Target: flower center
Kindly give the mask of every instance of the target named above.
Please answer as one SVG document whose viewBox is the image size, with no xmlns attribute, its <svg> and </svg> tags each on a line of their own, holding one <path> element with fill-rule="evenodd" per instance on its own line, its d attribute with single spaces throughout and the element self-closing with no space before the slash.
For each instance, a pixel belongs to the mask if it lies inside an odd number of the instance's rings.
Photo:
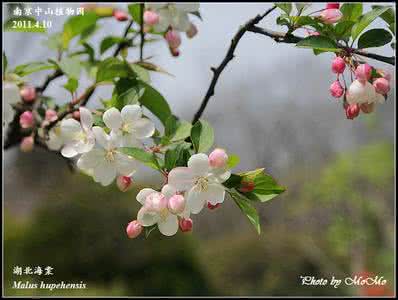
<svg viewBox="0 0 398 300">
<path fill-rule="evenodd" d="M 106 152 L 105 159 L 109 162 L 113 162 L 115 159 L 114 154 L 115 156 L 115 152 L 114 150 L 110 150 Z"/>
<path fill-rule="evenodd" d="M 169 212 L 167 208 L 163 208 L 159 213 L 160 219 L 163 221 L 165 221 L 169 214 Z"/>
<path fill-rule="evenodd" d="M 127 123 L 123 123 L 122 128 L 121 127 L 122 134 L 126 134 L 130 133 L 131 129 L 130 131 L 130 125 Z"/>
<path fill-rule="evenodd" d="M 202 190 L 202 192 L 207 190 L 208 188 L 208 179 L 204 177 L 199 177 L 196 182 L 196 184 L 198 187 L 201 192 Z"/>
</svg>

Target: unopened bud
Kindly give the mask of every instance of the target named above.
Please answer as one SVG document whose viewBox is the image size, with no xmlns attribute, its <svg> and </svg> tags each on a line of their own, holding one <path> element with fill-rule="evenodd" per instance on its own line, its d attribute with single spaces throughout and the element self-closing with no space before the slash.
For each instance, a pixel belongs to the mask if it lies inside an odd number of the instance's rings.
<svg viewBox="0 0 398 300">
<path fill-rule="evenodd" d="M 148 10 L 144 12 L 143 19 L 145 24 L 151 26 L 156 25 L 159 21 L 159 14 L 153 11 Z"/>
<path fill-rule="evenodd" d="M 217 148 L 210 153 L 209 158 L 209 163 L 211 167 L 216 168 L 225 168 L 228 161 L 228 156 L 225 151 L 225 150 L 218 148 Z"/>
<path fill-rule="evenodd" d="M 25 86 L 21 89 L 20 94 L 24 101 L 29 103 L 34 101 L 36 98 L 36 91 L 35 87 L 28 85 L 26 86 Z"/>
<path fill-rule="evenodd" d="M 49 122 L 53 122 L 53 121 L 57 120 L 58 116 L 57 117 L 57 112 L 55 110 L 51 109 L 47 109 L 45 113 L 45 120 Z"/>
<path fill-rule="evenodd" d="M 240 187 L 239 190 L 240 191 L 244 193 L 251 192 L 254 190 L 255 186 L 254 182 L 242 182 Z"/>
<path fill-rule="evenodd" d="M 81 111 L 77 110 L 73 112 L 72 115 L 72 116 L 75 120 L 80 121 L 80 112 Z"/>
<path fill-rule="evenodd" d="M 160 212 L 168 206 L 168 202 L 167 198 L 161 193 L 159 192 L 155 192 L 150 194 L 146 197 L 145 205 L 144 206 L 146 210 L 151 211 Z"/>
<path fill-rule="evenodd" d="M 21 127 L 25 129 L 27 128 L 31 128 L 34 124 L 34 120 L 33 113 L 30 111 L 26 111 L 20 115 L 20 117 L 19 122 Z"/>
<path fill-rule="evenodd" d="M 178 48 L 171 48 L 170 46 L 169 50 L 170 48 L 170 52 L 173 57 L 178 57 L 180 54 L 180 52 Z"/>
<path fill-rule="evenodd" d="M 175 214 L 179 214 L 183 212 L 185 208 L 185 200 L 183 196 L 178 194 L 176 194 L 169 198 L 168 204 L 168 208 L 171 213 Z"/>
<path fill-rule="evenodd" d="M 355 75 L 358 80 L 362 82 L 368 81 L 371 77 L 372 71 L 372 67 L 369 65 L 365 63 L 366 64 L 361 64 L 357 67 L 355 71 Z"/>
<path fill-rule="evenodd" d="M 136 220 L 134 220 L 129 223 L 126 228 L 126 232 L 128 236 L 128 237 L 132 239 L 137 237 L 142 231 L 142 225 Z"/>
<path fill-rule="evenodd" d="M 130 189 L 132 185 L 132 181 L 131 177 L 127 176 L 121 176 L 123 175 L 119 176 L 118 176 L 116 181 L 117 187 L 118 187 L 120 191 L 125 192 Z"/>
<path fill-rule="evenodd" d="M 377 93 L 384 95 L 385 95 L 389 92 L 390 88 L 390 85 L 388 80 L 384 78 L 376 78 L 378 79 L 374 80 L 373 85 Z"/>
<path fill-rule="evenodd" d="M 340 8 L 340 4 L 338 3 L 327 3 L 326 8 L 327 9 L 338 9 Z"/>
<path fill-rule="evenodd" d="M 360 105 L 360 108 L 362 112 L 367 114 L 373 112 L 374 110 L 374 108 L 375 104 L 373 103 L 364 103 Z"/>
<path fill-rule="evenodd" d="M 336 98 L 340 98 L 344 93 L 344 90 L 339 81 L 338 80 L 334 82 L 331 85 L 329 90 L 332 96 Z"/>
<path fill-rule="evenodd" d="M 320 17 L 323 22 L 327 24 L 332 24 L 338 22 L 343 16 L 343 15 L 339 9 L 326 9 L 321 12 Z"/>
<path fill-rule="evenodd" d="M 181 39 L 180 34 L 178 31 L 174 30 L 168 30 L 165 35 L 165 38 L 168 43 L 170 48 L 178 48 L 181 44 Z"/>
<path fill-rule="evenodd" d="M 337 57 L 333 60 L 332 65 L 332 72 L 338 74 L 340 74 L 344 72 L 345 68 L 345 63 L 344 59 L 340 57 Z"/>
<path fill-rule="evenodd" d="M 128 15 L 125 11 L 117 9 L 114 9 L 113 11 L 113 15 L 115 18 L 117 20 L 121 22 L 128 20 Z"/>
<path fill-rule="evenodd" d="M 181 231 L 183 232 L 187 232 L 192 231 L 193 223 L 192 219 L 188 218 L 181 218 L 179 222 L 179 226 Z"/>
<path fill-rule="evenodd" d="M 23 152 L 31 152 L 33 150 L 34 146 L 34 138 L 32 136 L 28 136 L 23 138 L 20 144 L 20 150 Z"/>
<path fill-rule="evenodd" d="M 351 120 L 355 118 L 359 115 L 360 109 L 360 108 L 359 104 L 350 104 L 346 109 L 346 115 L 347 119 L 351 119 Z"/>
</svg>

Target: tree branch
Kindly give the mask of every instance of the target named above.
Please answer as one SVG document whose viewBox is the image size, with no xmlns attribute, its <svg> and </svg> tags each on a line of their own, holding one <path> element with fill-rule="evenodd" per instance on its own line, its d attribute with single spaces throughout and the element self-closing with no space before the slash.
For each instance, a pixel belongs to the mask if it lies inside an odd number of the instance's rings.
<svg viewBox="0 0 398 300">
<path fill-rule="evenodd" d="M 140 61 L 143 61 L 143 51 L 145 40 L 145 36 L 143 20 L 143 16 L 145 7 L 144 3 L 141 3 L 140 6 L 140 42 Z"/>
<path fill-rule="evenodd" d="M 192 123 L 194 123 L 199 120 L 206 107 L 208 103 L 210 98 L 214 95 L 214 90 L 220 75 L 227 65 L 234 57 L 234 52 L 240 40 L 245 33 L 269 14 L 277 7 L 273 6 L 272 8 L 268 9 L 265 13 L 261 15 L 257 15 L 257 16 L 250 20 L 240 28 L 231 41 L 231 43 L 226 55 L 220 65 L 216 68 L 212 67 L 211 69 L 213 73 L 213 77 L 209 87 L 200 106 L 198 110 L 195 114 Z"/>
</svg>

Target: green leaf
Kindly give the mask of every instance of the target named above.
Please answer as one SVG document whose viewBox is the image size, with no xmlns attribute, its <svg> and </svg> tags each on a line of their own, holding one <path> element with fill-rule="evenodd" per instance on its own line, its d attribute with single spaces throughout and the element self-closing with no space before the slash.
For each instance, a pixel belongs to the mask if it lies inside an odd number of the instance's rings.
<svg viewBox="0 0 398 300">
<path fill-rule="evenodd" d="M 130 65 L 134 72 L 138 75 L 139 79 L 140 79 L 145 82 L 148 83 L 150 82 L 150 75 L 148 71 L 144 68 L 139 65 L 134 63 L 135 64 L 130 64 Z"/>
<path fill-rule="evenodd" d="M 58 31 L 57 33 L 50 35 L 47 40 L 46 40 L 42 43 L 47 46 L 49 49 L 53 50 L 57 50 L 62 48 L 62 42 L 61 35 Z"/>
<path fill-rule="evenodd" d="M 351 21 L 356 22 L 360 17 L 362 15 L 363 7 L 362 3 L 346 3 L 341 6 L 340 11 L 342 12 L 343 16 L 343 17 L 340 22 L 345 21 Z"/>
<path fill-rule="evenodd" d="M 69 43 L 74 37 L 83 33 L 87 30 L 91 30 L 91 28 L 95 25 L 98 18 L 94 12 L 88 12 L 83 15 L 75 16 L 71 17 L 65 22 L 62 35 L 62 44 L 64 49 L 68 48 Z"/>
<path fill-rule="evenodd" d="M 165 169 L 168 171 L 172 170 L 173 168 L 177 166 L 181 166 L 185 165 L 185 161 L 183 160 L 184 150 L 187 150 L 190 146 L 190 144 L 184 142 L 177 145 L 177 146 L 172 149 L 167 150 L 165 154 Z M 180 162 L 183 161 L 183 164 L 178 164 L 178 162 Z"/>
<path fill-rule="evenodd" d="M 159 170 L 158 161 L 157 163 L 156 157 L 153 153 L 149 152 L 146 151 L 140 148 L 130 147 L 123 147 L 118 149 L 121 151 L 121 152 L 130 156 L 150 167 L 154 169 Z"/>
<path fill-rule="evenodd" d="M 44 33 L 46 32 L 46 28 L 44 28 L 42 22 L 37 21 L 35 18 L 26 16 L 19 16 L 17 17 L 13 17 L 9 19 L 5 22 L 3 27 L 5 32 L 6 31 L 19 32 L 40 33 Z"/>
<path fill-rule="evenodd" d="M 117 44 L 124 43 L 126 43 L 128 40 L 125 38 L 114 36 L 107 36 L 109 37 L 105 37 L 101 42 L 100 47 L 100 53 L 101 55 L 106 51 L 113 46 Z"/>
<path fill-rule="evenodd" d="M 309 48 L 327 51 L 335 52 L 340 51 L 340 50 L 335 42 L 327 37 L 323 36 L 308 36 L 296 44 L 297 47 L 305 48 Z"/>
<path fill-rule="evenodd" d="M 120 110 L 126 105 L 139 103 L 138 101 L 144 93 L 144 87 L 134 78 L 122 78 L 117 81 L 113 93 L 112 102 L 111 106 L 118 108 Z"/>
<path fill-rule="evenodd" d="M 228 180 L 223 183 L 224 186 L 230 189 L 232 188 L 236 188 L 240 187 L 242 178 L 240 175 L 236 174 L 231 174 L 231 175 Z"/>
<path fill-rule="evenodd" d="M 389 9 L 389 7 L 380 7 L 372 10 L 362 16 L 357 23 L 353 26 L 352 31 L 352 38 L 355 42 L 356 39 L 365 28 L 372 23 L 375 19 L 381 15 Z"/>
<path fill-rule="evenodd" d="M 79 79 L 82 68 L 82 66 L 80 60 L 76 57 L 63 57 L 60 62 L 59 65 L 60 69 L 69 77 L 77 79 Z"/>
<path fill-rule="evenodd" d="M 70 93 L 74 93 L 77 89 L 78 85 L 78 80 L 72 77 L 71 76 L 68 80 L 68 81 L 63 87 L 69 91 Z"/>
<path fill-rule="evenodd" d="M 56 65 L 43 62 L 34 62 L 30 63 L 19 65 L 15 68 L 13 72 L 19 76 L 23 77 L 35 72 L 41 71 L 43 70 L 56 69 L 57 67 Z"/>
<path fill-rule="evenodd" d="M 296 9 L 298 13 L 299 16 L 304 10 L 310 6 L 311 6 L 311 4 L 305 3 L 295 3 Z"/>
<path fill-rule="evenodd" d="M 143 95 L 139 100 L 139 102 L 155 115 L 162 123 L 164 125 L 171 114 L 170 108 L 167 102 L 163 96 L 155 89 L 151 86 L 143 81 L 139 80 L 139 83 L 143 86 L 145 90 Z"/>
<path fill-rule="evenodd" d="M 145 61 L 139 62 L 137 62 L 133 65 L 138 65 L 147 70 L 152 71 L 153 71 L 165 74 L 172 76 L 174 76 L 162 68 L 150 62 Z"/>
<path fill-rule="evenodd" d="M 204 120 L 198 120 L 193 126 L 191 130 L 191 139 L 196 153 L 204 153 L 208 151 L 212 146 L 214 141 L 214 133 L 213 129 L 210 125 L 209 123 Z"/>
<path fill-rule="evenodd" d="M 290 3 L 275 3 L 275 7 L 276 6 L 286 13 L 288 15 L 290 15 L 292 8 L 292 4 Z"/>
<path fill-rule="evenodd" d="M 228 154 L 227 168 L 230 169 L 234 168 L 235 167 L 239 164 L 240 160 L 239 156 L 234 154 Z"/>
<path fill-rule="evenodd" d="M 348 40 L 351 34 L 352 27 L 354 26 L 355 22 L 350 20 L 345 20 L 347 21 L 342 21 L 335 25 L 335 34 L 338 39 L 341 39 Z"/>
<path fill-rule="evenodd" d="M 244 213 L 255 228 L 258 234 L 260 234 L 261 230 L 259 216 L 256 209 L 251 205 L 248 199 L 235 190 L 234 191 L 233 189 L 228 191 L 232 198 L 241 210 Z"/>
<path fill-rule="evenodd" d="M 100 62 L 98 66 L 97 76 L 96 80 L 98 84 L 98 82 L 108 81 L 112 81 L 117 78 L 130 77 L 135 77 L 135 73 L 133 71 L 126 62 L 124 62 L 118 59 L 113 57 L 110 57 Z"/>
<path fill-rule="evenodd" d="M 387 30 L 381 29 L 371 29 L 360 36 L 358 42 L 358 48 L 362 49 L 365 48 L 378 47 L 383 46 L 387 44 L 392 41 L 392 36 Z"/>
<path fill-rule="evenodd" d="M 391 6 L 388 10 L 381 15 L 379 16 L 389 25 L 395 23 L 395 11 Z M 372 6 L 373 9 L 377 8 L 381 8 L 385 6 L 383 6 L 376 5 Z"/>
<path fill-rule="evenodd" d="M 133 19 L 137 24 L 141 24 L 142 23 L 141 18 L 141 7 L 140 3 L 134 3 L 136 4 L 132 4 L 128 5 L 128 10 Z"/>
<path fill-rule="evenodd" d="M 178 141 L 183 140 L 190 136 L 192 126 L 189 122 L 182 120 L 178 120 L 178 118 L 173 115 L 171 115 L 167 120 L 165 126 L 165 134 L 169 139 L 170 142 L 174 142 Z"/>
</svg>

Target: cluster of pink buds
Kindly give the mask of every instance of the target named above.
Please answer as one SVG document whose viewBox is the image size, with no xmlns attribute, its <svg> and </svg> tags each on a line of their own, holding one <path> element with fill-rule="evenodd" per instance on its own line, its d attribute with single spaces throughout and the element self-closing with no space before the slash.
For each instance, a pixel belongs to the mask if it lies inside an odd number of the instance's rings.
<svg viewBox="0 0 398 300">
<path fill-rule="evenodd" d="M 374 111 L 374 107 L 376 103 L 384 103 L 390 88 L 391 75 L 383 70 L 375 69 L 367 63 L 361 64 L 352 61 L 351 57 L 342 57 L 338 56 L 333 60 L 331 68 L 333 73 L 337 74 L 337 79 L 331 85 L 329 90 L 331 95 L 335 98 L 340 98 L 344 95 L 344 100 L 343 105 L 347 119 L 354 119 L 361 113 L 370 113 Z M 351 78 L 355 78 L 347 88 L 347 86 L 343 76 L 343 74 L 347 68 L 351 74 Z M 343 80 L 344 88 L 342 84 L 341 79 Z"/>
<path fill-rule="evenodd" d="M 333 24 L 338 22 L 343 16 L 342 12 L 339 10 L 340 6 L 340 4 L 338 3 L 327 3 L 326 7 L 320 14 L 319 18 L 326 24 Z"/>
</svg>

